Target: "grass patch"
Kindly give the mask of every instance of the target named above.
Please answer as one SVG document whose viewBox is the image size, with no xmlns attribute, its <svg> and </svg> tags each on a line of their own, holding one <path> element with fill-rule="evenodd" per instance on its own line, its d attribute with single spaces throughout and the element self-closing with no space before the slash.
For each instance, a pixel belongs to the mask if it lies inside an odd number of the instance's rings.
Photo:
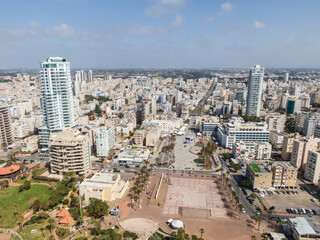
<svg viewBox="0 0 320 240">
<path fill-rule="evenodd" d="M 40 185 L 31 185 L 30 189 L 26 191 L 18 192 L 18 187 L 11 187 L 4 189 L 0 189 L 0 205 L 1 227 L 12 228 L 17 225 L 16 223 L 16 219 L 14 215 L 15 209 L 16 205 L 16 211 L 20 214 L 24 213 L 28 209 L 29 205 L 35 201 L 33 200 L 39 199 L 41 203 L 47 201 L 51 195 L 51 190 L 48 186 Z"/>
<path fill-rule="evenodd" d="M 19 235 L 20 234 L 23 239 L 29 240 L 44 239 L 50 236 L 50 233 L 48 229 L 46 229 L 44 224 L 32 224 L 34 225 L 30 225 L 23 227 L 23 233 L 20 232 L 20 230 L 18 230 Z M 32 230 L 35 229 L 37 230 L 36 233 L 31 233 L 31 229 Z M 19 238 L 15 236 L 13 239 L 16 240 L 16 239 L 19 240 Z M 41 228 L 43 228 L 43 231 L 41 231 Z"/>
<path fill-rule="evenodd" d="M 261 169 L 257 166 L 259 165 L 255 164 L 251 163 L 252 164 L 249 164 L 252 169 L 257 173 L 260 173 L 261 171 Z"/>
</svg>

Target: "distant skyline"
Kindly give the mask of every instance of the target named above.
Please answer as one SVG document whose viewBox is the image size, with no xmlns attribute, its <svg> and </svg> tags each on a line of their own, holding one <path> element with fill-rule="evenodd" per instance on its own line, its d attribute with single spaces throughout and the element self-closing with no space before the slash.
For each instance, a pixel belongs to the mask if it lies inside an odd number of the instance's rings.
<svg viewBox="0 0 320 240">
<path fill-rule="evenodd" d="M 59 56 L 69 59 L 72 69 L 81 68 L 90 69 L 153 68 L 247 68 L 259 64 L 266 68 L 319 68 L 320 44 L 320 16 L 318 12 L 320 1 L 316 0 L 300 1 L 301 0 L 237 1 L 190 0 L 123 0 L 119 1 L 103 0 L 48 0 L 44 1 L 30 0 L 0 1 L 0 69 L 15 69 L 19 68 L 40 69 L 40 62 L 51 56 Z"/>
</svg>

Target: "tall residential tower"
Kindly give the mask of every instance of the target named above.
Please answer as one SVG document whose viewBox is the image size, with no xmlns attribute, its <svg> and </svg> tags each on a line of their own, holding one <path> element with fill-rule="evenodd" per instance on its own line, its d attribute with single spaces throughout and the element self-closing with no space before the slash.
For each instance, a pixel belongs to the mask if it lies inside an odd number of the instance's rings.
<svg viewBox="0 0 320 240">
<path fill-rule="evenodd" d="M 248 89 L 247 102 L 246 115 L 249 116 L 260 116 L 260 110 L 262 91 L 262 86 L 264 74 L 264 68 L 261 68 L 260 65 L 256 65 L 254 68 L 250 68 L 249 78 L 248 83 Z"/>
<path fill-rule="evenodd" d="M 41 148 L 46 150 L 48 147 L 48 142 L 51 134 L 60 132 L 65 128 L 75 126 L 73 107 L 72 90 L 71 84 L 70 63 L 67 59 L 59 57 L 51 57 L 41 63 L 41 69 L 40 73 L 41 77 L 40 81 L 41 91 L 41 104 L 44 117 L 44 126 L 39 129 L 39 137 Z"/>
</svg>

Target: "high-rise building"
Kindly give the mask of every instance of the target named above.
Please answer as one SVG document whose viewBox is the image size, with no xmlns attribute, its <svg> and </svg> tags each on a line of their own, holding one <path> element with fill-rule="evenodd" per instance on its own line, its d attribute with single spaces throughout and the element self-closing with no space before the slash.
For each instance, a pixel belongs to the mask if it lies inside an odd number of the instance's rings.
<svg viewBox="0 0 320 240">
<path fill-rule="evenodd" d="M 308 153 L 306 167 L 304 175 L 305 178 L 310 181 L 314 184 L 318 184 L 318 183 L 320 176 L 320 155 L 319 151 L 313 151 L 309 150 Z"/>
<path fill-rule="evenodd" d="M 90 70 L 88 72 L 88 82 L 93 82 L 93 72 L 94 71 Z"/>
<path fill-rule="evenodd" d="M 9 111 L 7 106 L 1 105 L 0 108 L 0 147 L 8 146 L 9 145 L 13 143 L 13 138 L 11 120 L 9 115 Z"/>
<path fill-rule="evenodd" d="M 320 115 L 313 114 L 315 115 L 311 115 L 304 120 L 303 131 L 303 135 L 309 137 L 314 135 L 316 126 L 320 123 Z"/>
<path fill-rule="evenodd" d="M 39 129 L 40 145 L 42 149 L 46 149 L 48 146 L 48 142 L 51 134 L 60 132 L 67 127 L 72 127 L 75 125 L 73 108 L 72 89 L 71 85 L 70 62 L 66 59 L 59 57 L 51 57 L 41 63 L 40 79 L 41 93 L 41 104 L 44 117 L 44 126 Z"/>
<path fill-rule="evenodd" d="M 80 131 L 72 128 L 67 128 L 62 131 L 56 134 L 51 135 L 49 143 L 49 150 L 51 169 L 51 173 L 62 175 L 68 172 L 73 172 L 77 175 L 88 176 L 91 170 L 90 151 L 90 145 L 89 140 L 87 135 L 82 135 Z"/>
<path fill-rule="evenodd" d="M 291 164 L 296 167 L 304 171 L 306 166 L 308 155 L 309 150 L 314 151 L 315 151 L 320 148 L 319 147 L 320 139 L 314 138 L 303 138 L 299 139 L 296 139 L 293 144 L 292 151 L 291 160 Z"/>
<path fill-rule="evenodd" d="M 115 130 L 113 126 L 111 127 L 100 127 L 100 129 L 96 132 L 95 137 L 96 147 L 97 157 L 107 157 L 111 148 L 115 145 Z"/>
<path fill-rule="evenodd" d="M 250 68 L 249 78 L 248 83 L 248 89 L 247 102 L 246 115 L 249 116 L 260 116 L 260 110 L 262 91 L 262 86 L 264 74 L 264 68 L 261 68 L 260 65 L 256 65 L 254 68 Z"/>
<path fill-rule="evenodd" d="M 284 75 L 284 82 L 288 82 L 289 78 L 289 73 L 287 71 Z"/>
</svg>

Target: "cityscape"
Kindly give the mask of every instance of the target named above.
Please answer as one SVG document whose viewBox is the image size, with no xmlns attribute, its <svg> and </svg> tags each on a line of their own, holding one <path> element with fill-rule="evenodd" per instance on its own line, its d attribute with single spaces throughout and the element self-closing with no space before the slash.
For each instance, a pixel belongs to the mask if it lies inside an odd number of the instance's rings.
<svg viewBox="0 0 320 240">
<path fill-rule="evenodd" d="M 48 0 L 43 2 L 14 0 L 0 3 L 0 50 L 3 54 L 0 64 L 0 240 L 100 240 L 268 240 L 320 240 L 320 104 L 319 31 L 309 33 L 319 19 L 316 10 L 320 3 L 313 1 L 304 4 L 299 1 L 270 2 L 214 1 L 177 0 L 101 1 Z M 17 17 L 9 15 L 16 10 Z"/>
</svg>

